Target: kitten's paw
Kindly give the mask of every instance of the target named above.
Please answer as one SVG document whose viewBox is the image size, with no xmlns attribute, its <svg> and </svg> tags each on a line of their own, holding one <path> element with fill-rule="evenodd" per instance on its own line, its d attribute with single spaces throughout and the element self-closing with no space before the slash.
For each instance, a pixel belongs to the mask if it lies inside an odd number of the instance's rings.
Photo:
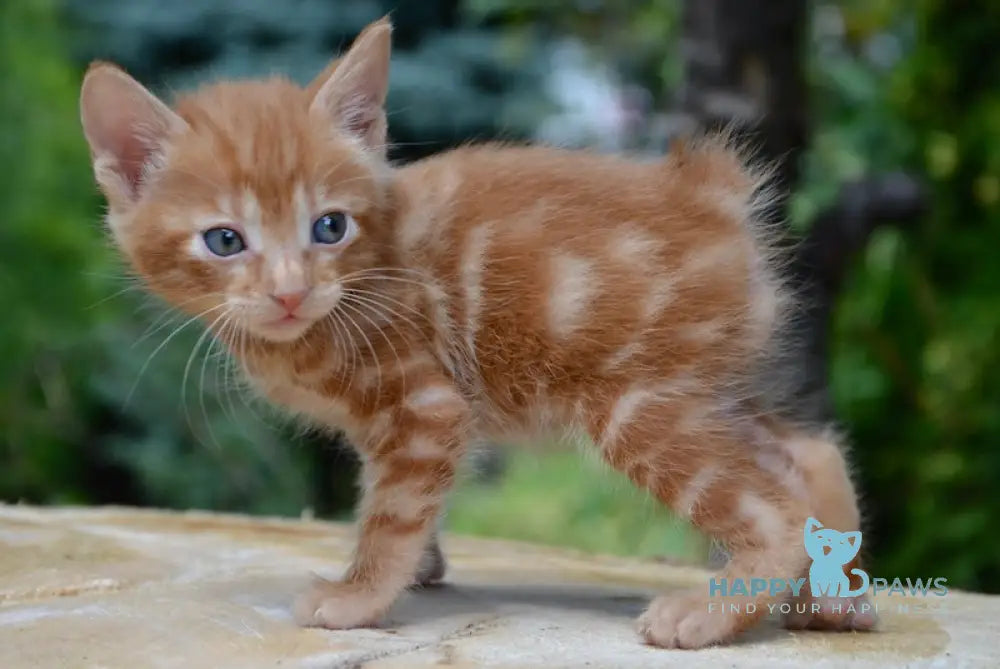
<svg viewBox="0 0 1000 669">
<path fill-rule="evenodd" d="M 783 624 L 786 629 L 799 630 L 803 629 L 833 631 L 871 631 L 877 626 L 878 619 L 875 607 L 867 593 L 852 597 L 834 597 L 824 596 L 814 597 L 808 593 L 802 593 L 798 596 L 789 600 L 790 612 L 784 615 Z"/>
<path fill-rule="evenodd" d="M 422 555 L 415 581 L 415 585 L 424 587 L 440 583 L 445 575 L 447 564 L 442 552 L 437 542 L 435 541 L 430 544 Z"/>
<path fill-rule="evenodd" d="M 375 625 L 392 602 L 386 602 L 370 589 L 358 584 L 328 581 L 317 577 L 305 592 L 298 596 L 293 607 L 293 615 L 299 625 L 310 627 L 322 627 L 330 629 L 348 629 Z"/>
<path fill-rule="evenodd" d="M 685 595 L 656 597 L 638 621 L 638 630 L 647 643 L 664 648 L 694 649 L 728 641 L 748 623 L 739 616 L 723 612 L 717 602 L 713 605 L 702 593 L 692 593 Z"/>
</svg>

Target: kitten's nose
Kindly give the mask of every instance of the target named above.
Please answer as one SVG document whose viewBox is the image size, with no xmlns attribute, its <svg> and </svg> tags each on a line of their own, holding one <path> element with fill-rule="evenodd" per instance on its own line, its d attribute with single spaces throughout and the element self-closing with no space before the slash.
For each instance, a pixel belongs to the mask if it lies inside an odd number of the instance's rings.
<svg viewBox="0 0 1000 669">
<path fill-rule="evenodd" d="M 280 305 L 290 314 L 294 313 L 297 308 L 301 305 L 308 293 L 308 288 L 300 291 L 276 294 L 272 294 L 271 298 Z"/>
</svg>

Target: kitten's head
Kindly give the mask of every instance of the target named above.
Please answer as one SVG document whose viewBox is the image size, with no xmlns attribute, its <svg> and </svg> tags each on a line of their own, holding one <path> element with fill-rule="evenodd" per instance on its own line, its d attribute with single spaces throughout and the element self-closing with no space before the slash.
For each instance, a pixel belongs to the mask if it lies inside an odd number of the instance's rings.
<svg viewBox="0 0 1000 669">
<path fill-rule="evenodd" d="M 806 522 L 804 529 L 804 543 L 807 553 L 814 561 L 818 561 L 844 565 L 856 556 L 861 546 L 861 531 L 842 532 L 824 527 L 817 519 L 809 517 Z"/>
<path fill-rule="evenodd" d="M 172 110 L 118 67 L 103 63 L 92 64 L 81 87 L 81 117 L 97 180 L 109 203 L 108 223 L 116 241 L 132 265 L 152 289 L 175 306 L 217 324 L 228 323 L 271 341 L 293 341 L 333 310 L 351 273 L 379 265 L 388 246 L 389 171 L 384 152 L 386 124 L 383 108 L 388 80 L 391 25 L 384 19 L 366 28 L 347 53 L 304 89 L 284 79 L 216 84 L 179 99 Z"/>
</svg>

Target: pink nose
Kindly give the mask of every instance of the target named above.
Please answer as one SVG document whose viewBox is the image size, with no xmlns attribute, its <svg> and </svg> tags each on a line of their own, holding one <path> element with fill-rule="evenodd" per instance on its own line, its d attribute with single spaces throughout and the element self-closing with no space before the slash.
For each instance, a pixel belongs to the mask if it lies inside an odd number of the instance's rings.
<svg viewBox="0 0 1000 669">
<path fill-rule="evenodd" d="M 307 296 L 308 290 L 303 290 L 294 292 L 277 294 L 272 294 L 271 298 L 280 305 L 290 314 L 294 313 L 302 303 Z"/>
</svg>

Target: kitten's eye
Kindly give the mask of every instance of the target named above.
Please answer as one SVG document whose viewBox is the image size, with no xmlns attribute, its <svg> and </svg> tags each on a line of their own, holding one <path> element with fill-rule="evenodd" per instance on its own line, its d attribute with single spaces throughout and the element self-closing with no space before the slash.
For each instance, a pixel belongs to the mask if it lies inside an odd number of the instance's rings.
<svg viewBox="0 0 1000 669">
<path fill-rule="evenodd" d="M 348 227 L 348 220 L 346 215 L 341 212 L 331 212 L 320 217 L 313 223 L 312 232 L 313 241 L 320 244 L 325 244 L 329 245 L 338 243 L 345 237 Z"/>
<path fill-rule="evenodd" d="M 222 227 L 219 227 L 210 229 L 203 233 L 203 238 L 206 245 L 210 251 L 216 255 L 223 257 L 234 255 L 244 250 L 246 247 L 245 243 L 241 235 L 233 229 Z"/>
</svg>

